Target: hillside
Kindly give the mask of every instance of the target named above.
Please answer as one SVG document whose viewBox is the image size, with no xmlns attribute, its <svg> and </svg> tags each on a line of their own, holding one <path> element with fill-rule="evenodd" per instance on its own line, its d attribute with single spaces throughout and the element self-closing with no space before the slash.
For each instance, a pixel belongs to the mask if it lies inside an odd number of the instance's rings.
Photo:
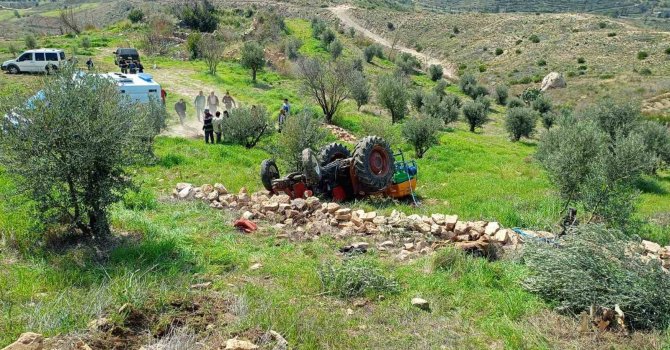
<svg viewBox="0 0 670 350">
<path fill-rule="evenodd" d="M 530 77 L 531 81 L 552 70 L 577 73 L 568 78 L 568 88 L 546 93 L 559 105 L 583 106 L 606 94 L 627 99 L 654 97 L 662 107 L 670 89 L 670 67 L 663 51 L 668 43 L 665 34 L 648 31 L 599 16 L 587 14 L 447 14 L 345 9 L 359 32 L 337 27 L 332 7 L 313 8 L 308 0 L 289 2 L 225 1 L 217 14 L 228 33 L 216 73 L 210 73 L 203 58 L 193 58 L 185 35 L 195 35 L 195 30 L 170 26 L 166 35 L 170 44 L 163 54 L 149 53 L 144 42 L 152 26 L 146 21 L 112 20 L 91 25 L 78 35 L 43 32 L 35 36 L 39 46 L 61 48 L 77 56 L 80 69 L 89 57 L 99 72 L 117 71 L 111 52 L 117 47 L 139 47 L 145 68 L 167 92 L 167 128 L 153 140 L 154 159 L 126 166 L 135 186 L 108 210 L 113 234 L 104 244 L 82 238 L 59 223 L 50 225 L 35 218 L 40 205 L 18 191 L 19 183 L 3 163 L 0 169 L 0 349 L 28 331 L 45 335 L 45 350 L 126 349 L 242 349 L 226 345 L 231 340 L 251 340 L 260 350 L 315 349 L 662 349 L 670 344 L 670 336 L 665 328 L 620 332 L 600 331 L 574 315 L 561 309 L 525 284 L 532 269 L 522 260 L 523 245 L 517 240 L 489 256 L 468 255 L 454 248 L 456 237 L 440 236 L 439 230 L 448 230 L 445 215 L 457 215 L 461 224 L 508 228 L 521 227 L 529 232 L 558 231 L 564 202 L 535 155 L 546 132 L 538 120 L 535 134 L 513 143 L 504 128 L 508 107 L 492 102 L 486 124 L 472 133 L 463 118 L 434 130 L 438 142 L 418 161 L 418 206 L 409 200 L 362 198 L 339 204 L 342 209 L 362 210 L 381 226 L 395 216 L 417 214 L 428 233 L 410 227 L 364 232 L 340 221 L 298 223 L 306 212 L 333 215 L 300 199 L 287 203 L 268 203 L 259 175 L 260 161 L 278 156 L 278 147 L 286 134 L 277 132 L 278 111 L 284 98 L 290 99 L 295 118 L 302 109 L 321 112 L 303 85 L 285 44 L 299 42 L 295 51 L 303 57 L 331 60 L 331 48 L 315 35 L 311 20 L 316 12 L 329 17 L 333 34 L 342 45 L 340 62 L 362 58 L 365 49 L 379 40 L 360 31 L 369 30 L 388 40 L 397 33 L 406 52 L 422 52 L 424 58 L 452 64 L 458 76 L 473 71 L 488 89 Z M 401 133 L 409 121 L 421 113 L 412 106 L 404 122 L 392 124 L 390 112 L 379 101 L 379 79 L 400 69 L 392 58 L 398 54 L 387 48 L 380 55 L 359 63 L 372 92 L 368 103 L 359 108 L 351 98 L 345 100 L 332 122 L 357 138 L 380 133 L 408 158 L 414 158 L 414 149 Z M 241 107 L 264 106 L 270 112 L 269 133 L 250 149 L 229 140 L 217 145 L 204 144 L 202 123 L 195 118 L 192 99 L 200 91 L 230 92 Z M 670 242 L 670 173 L 664 168 L 634 184 L 641 194 L 635 210 L 635 245 L 645 238 L 666 246 Z M 264 66 L 255 82 L 240 60 L 245 40 L 257 40 L 258 22 L 275 20 L 263 9 L 281 9 L 283 29 L 264 33 Z M 0 104 L 18 96 L 21 103 L 41 88 L 51 76 L 0 74 Z M 174 195 L 175 188 L 189 183 L 204 193 L 205 184 L 223 184 L 215 189 L 232 201 L 225 207 L 186 196 Z M 643 286 L 620 284 L 656 305 L 670 305 L 657 287 L 669 277 L 663 275 Z M 429 93 L 438 85 L 420 68 L 407 75 L 407 90 Z M 132 2 L 147 14 L 167 16 L 169 24 L 178 22 L 166 9 L 169 1 Z M 232 224 L 249 210 L 260 229 L 249 233 L 238 231 Z M 0 39 L 0 61 L 11 58 L 9 43 L 24 47 L 23 40 Z M 611 295 L 580 279 L 587 266 L 569 272 L 581 287 L 597 290 L 597 295 Z M 187 103 L 186 124 L 180 125 L 173 106 L 182 97 Z M 630 281 L 612 264 L 613 272 L 596 271 L 602 280 Z M 455 82 L 445 87 L 445 94 L 473 102 Z M 86 4 L 104 19 L 115 2 Z M 323 143 L 338 141 L 353 149 L 354 144 L 326 131 Z M 513 83 L 513 94 L 538 83 Z M 415 307 L 413 298 L 425 298 L 430 307 Z M 637 60 L 637 51 L 644 49 L 651 55 L 644 61 Z M 390 20 L 399 28 L 390 35 L 385 29 Z M 650 68 L 652 75 L 636 74 L 633 69 Z M 34 11 L 31 16 L 45 16 L 54 9 Z M 670 262 L 669 246 L 658 255 Z M 538 34 L 540 43 L 529 43 L 530 34 Z M 279 158 L 282 174 L 288 171 L 287 163 Z M 495 57 L 495 48 L 502 47 L 505 53 Z M 537 66 L 538 59 L 546 59 L 546 66 Z M 565 295 L 579 294 L 565 287 Z M 580 208 L 580 220 L 589 220 Z"/>
<path fill-rule="evenodd" d="M 568 80 L 568 88 L 551 92 L 557 101 L 575 106 L 605 96 L 634 98 L 640 101 L 666 92 L 670 87 L 670 61 L 667 53 L 669 33 L 642 29 L 604 17 L 585 14 L 489 14 L 465 13 L 446 15 L 398 12 L 391 10 L 360 10 L 349 11 L 358 21 L 379 34 L 390 38 L 397 37 L 404 43 L 441 57 L 460 68 L 461 73 L 471 72 L 483 78 L 492 85 L 503 84 L 511 85 L 516 93 L 539 82 L 550 71 L 562 72 Z M 387 22 L 393 22 L 397 28 L 392 34 L 387 30 Z M 642 60 L 637 57 L 640 51 L 648 52 L 648 57 Z M 531 36 L 537 36 L 538 43 L 532 42 Z M 665 109 L 654 113 L 666 113 Z"/>
</svg>

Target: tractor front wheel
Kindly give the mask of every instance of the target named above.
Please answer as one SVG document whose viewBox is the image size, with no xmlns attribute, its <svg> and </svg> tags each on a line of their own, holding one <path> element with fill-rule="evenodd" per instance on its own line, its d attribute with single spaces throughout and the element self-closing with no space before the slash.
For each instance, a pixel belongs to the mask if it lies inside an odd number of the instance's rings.
<svg viewBox="0 0 670 350">
<path fill-rule="evenodd" d="M 260 173 L 262 182 L 265 189 L 271 192 L 273 191 L 272 181 L 280 178 L 280 174 L 275 162 L 273 159 L 267 159 L 262 161 L 261 165 L 261 169 Z"/>
<path fill-rule="evenodd" d="M 375 136 L 369 136 L 364 138 L 356 145 L 353 157 L 354 159 L 354 169 L 357 180 L 363 190 L 369 193 L 377 192 L 386 188 L 391 182 L 394 172 L 394 158 L 389 144 L 382 138 Z"/>
</svg>

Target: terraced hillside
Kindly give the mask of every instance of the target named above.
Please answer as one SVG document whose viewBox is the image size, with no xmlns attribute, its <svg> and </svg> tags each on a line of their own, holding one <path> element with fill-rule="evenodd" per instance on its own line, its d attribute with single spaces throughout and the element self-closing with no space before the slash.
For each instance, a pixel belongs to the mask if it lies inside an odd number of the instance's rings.
<svg viewBox="0 0 670 350">
<path fill-rule="evenodd" d="M 473 72 L 493 85 L 509 84 L 517 94 L 528 86 L 538 86 L 542 78 L 551 71 L 563 72 L 569 84 L 567 89 L 552 91 L 553 97 L 561 103 L 576 105 L 604 96 L 632 98 L 642 100 L 662 94 L 670 89 L 670 55 L 665 51 L 670 45 L 670 33 L 644 29 L 606 17 L 588 14 L 484 14 L 480 13 L 430 14 L 423 12 L 412 13 L 388 10 L 349 10 L 356 21 L 378 34 L 389 37 L 397 36 L 403 44 L 440 56 L 459 67 L 460 73 Z M 392 33 L 387 30 L 388 22 L 393 22 L 397 29 Z"/>
<path fill-rule="evenodd" d="M 538 1 L 518 0 L 477 0 L 473 1 L 467 0 L 416 0 L 415 4 L 422 8 L 443 12 L 448 11 L 513 12 L 583 12 L 624 15 L 646 13 L 668 5 L 661 1 L 633 0 L 562 0 L 558 1 L 554 0 L 542 0 Z"/>
</svg>

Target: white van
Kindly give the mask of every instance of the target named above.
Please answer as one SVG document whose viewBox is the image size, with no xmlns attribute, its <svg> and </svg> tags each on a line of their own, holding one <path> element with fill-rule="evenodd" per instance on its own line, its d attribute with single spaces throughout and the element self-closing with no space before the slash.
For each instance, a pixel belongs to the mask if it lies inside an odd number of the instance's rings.
<svg viewBox="0 0 670 350">
<path fill-rule="evenodd" d="M 16 59 L 3 62 L 0 67 L 2 71 L 6 71 L 12 74 L 17 74 L 23 72 L 30 72 L 47 73 L 56 70 L 61 67 L 66 63 L 66 57 L 64 51 L 59 49 L 47 49 L 40 49 L 28 50 L 24 52 Z"/>
<path fill-rule="evenodd" d="M 110 72 L 112 73 L 100 74 L 103 77 L 111 79 L 117 84 L 119 91 L 123 96 L 127 96 L 132 102 L 148 103 L 152 98 L 157 101 L 161 101 L 161 86 L 156 82 L 155 82 L 150 74 L 143 73 L 135 74 L 125 74 L 114 72 Z"/>
</svg>

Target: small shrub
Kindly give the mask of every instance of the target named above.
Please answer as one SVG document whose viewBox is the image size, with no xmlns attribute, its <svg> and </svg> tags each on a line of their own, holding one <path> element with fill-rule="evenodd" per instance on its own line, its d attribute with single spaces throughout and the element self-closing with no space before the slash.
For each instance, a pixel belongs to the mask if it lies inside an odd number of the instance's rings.
<svg viewBox="0 0 670 350">
<path fill-rule="evenodd" d="M 501 55 L 504 53 L 504 50 L 500 48 L 496 48 L 495 52 L 496 56 L 500 56 Z"/>
<path fill-rule="evenodd" d="M 533 132 L 534 132 L 537 119 L 537 115 L 536 112 L 529 108 L 523 107 L 515 108 L 508 109 L 505 121 L 505 125 L 506 129 L 510 135 L 512 141 L 519 141 L 521 137 L 530 137 Z"/>
<path fill-rule="evenodd" d="M 581 65 L 577 68 L 581 71 L 585 71 L 589 68 L 585 65 Z"/>
<path fill-rule="evenodd" d="M 413 74 L 416 69 L 421 67 L 420 63 L 416 57 L 408 53 L 400 53 L 396 58 L 395 63 L 403 73 L 408 75 Z"/>
<path fill-rule="evenodd" d="M 34 36 L 30 35 L 28 35 L 24 38 L 24 42 L 27 49 L 35 49 L 37 46 L 37 42 Z"/>
<path fill-rule="evenodd" d="M 17 9 L 16 8 L 13 12 L 13 15 L 17 18 L 21 18 L 21 15 Z"/>
<path fill-rule="evenodd" d="M 645 148 L 648 153 L 649 154 L 657 159 L 656 163 L 650 168 L 650 173 L 655 173 L 657 169 L 661 168 L 664 166 L 670 166 L 670 132 L 666 126 L 654 121 L 644 121 L 637 127 L 637 131 L 641 134 L 645 144 Z"/>
<path fill-rule="evenodd" d="M 428 70 L 429 76 L 432 81 L 437 81 L 443 78 L 443 67 L 440 65 L 430 65 Z"/>
<path fill-rule="evenodd" d="M 487 66 L 484 64 L 480 64 L 478 67 L 479 72 L 483 72 L 482 73 L 487 71 Z"/>
<path fill-rule="evenodd" d="M 443 79 L 439 79 L 433 88 L 433 92 L 439 96 L 441 97 L 445 96 L 446 92 L 446 88 L 451 85 L 450 84 L 449 82 Z"/>
<path fill-rule="evenodd" d="M 137 8 L 133 8 L 129 13 L 127 18 L 133 23 L 137 23 L 142 21 L 143 20 L 145 15 L 144 14 L 142 10 Z"/>
<path fill-rule="evenodd" d="M 257 106 L 253 108 L 242 107 L 231 110 L 228 118 L 223 119 L 223 132 L 225 139 L 237 144 L 242 145 L 247 148 L 253 148 L 263 136 L 269 135 L 272 131 L 270 127 L 270 120 L 266 109 L 262 106 Z"/>
<path fill-rule="evenodd" d="M 552 104 L 553 106 L 551 99 L 545 95 L 541 94 L 539 96 L 532 101 L 532 109 L 542 114 L 544 114 L 548 112 L 552 109 Z"/>
<path fill-rule="evenodd" d="M 400 292 L 400 286 L 393 278 L 387 277 L 379 265 L 374 261 L 370 259 L 362 257 L 356 257 L 346 260 L 340 264 L 323 264 L 318 271 L 319 278 L 322 284 L 322 289 L 326 292 L 342 298 L 352 298 L 375 294 L 384 293 L 394 294 Z"/>
<path fill-rule="evenodd" d="M 283 44 L 283 49 L 284 53 L 288 59 L 294 61 L 300 57 L 299 49 L 301 48 L 303 44 L 302 41 L 296 38 L 291 37 L 284 39 Z"/>
<path fill-rule="evenodd" d="M 187 40 L 187 48 L 189 52 L 191 60 L 192 59 L 197 59 L 201 57 L 201 53 L 200 49 L 201 45 L 202 35 L 201 33 L 192 33 L 188 35 Z"/>
<path fill-rule="evenodd" d="M 638 61 L 639 60 L 644 60 L 650 55 L 645 51 L 639 51 L 637 54 Z"/>
<path fill-rule="evenodd" d="M 553 125 L 555 124 L 557 117 L 555 113 L 552 112 L 548 113 L 541 114 L 541 118 L 542 124 L 545 129 L 550 130 Z"/>
<path fill-rule="evenodd" d="M 518 56 L 520 54 L 523 52 L 519 49 L 516 49 L 515 52 Z"/>
<path fill-rule="evenodd" d="M 543 93 L 537 88 L 528 88 L 523 91 L 523 92 L 521 96 L 522 100 L 527 104 L 532 104 L 533 100 L 534 101 Z"/>
<path fill-rule="evenodd" d="M 521 39 L 517 39 L 515 43 L 515 45 L 518 45 L 522 43 L 524 41 Z"/>
<path fill-rule="evenodd" d="M 337 59 L 341 55 L 343 50 L 343 46 L 340 41 L 336 39 L 337 40 L 332 41 L 328 47 L 332 59 Z"/>
<path fill-rule="evenodd" d="M 469 126 L 469 131 L 474 132 L 476 127 L 482 127 L 488 120 L 488 110 L 484 104 L 479 101 L 473 101 L 465 104 L 463 108 L 463 115 L 465 119 Z"/>
<path fill-rule="evenodd" d="M 129 191 L 125 193 L 122 199 L 123 204 L 125 208 L 132 210 L 144 210 L 155 209 L 157 206 L 157 201 L 154 195 L 151 191 L 145 189 L 141 189 L 138 191 Z"/>
<path fill-rule="evenodd" d="M 503 106 L 507 104 L 507 102 L 509 94 L 509 88 L 505 85 L 498 85 L 497 87 L 496 85 L 495 93 L 496 101 L 498 104 Z"/>
<path fill-rule="evenodd" d="M 524 101 L 519 98 L 515 97 L 510 99 L 507 105 L 507 107 L 511 109 L 511 108 L 526 107 L 526 105 Z"/>
<path fill-rule="evenodd" d="M 356 71 L 363 73 L 364 68 L 363 64 L 363 60 L 360 58 L 355 57 L 351 59 L 351 65 L 353 70 Z"/>
<path fill-rule="evenodd" d="M 670 47 L 667 47 L 664 52 L 666 52 L 664 53 L 670 55 Z"/>
<path fill-rule="evenodd" d="M 185 157 L 181 155 L 170 153 L 169 153 L 164 156 L 162 156 L 158 162 L 158 165 L 168 169 L 178 165 L 185 164 L 187 161 Z"/>
<path fill-rule="evenodd" d="M 617 33 L 613 32 L 611 32 L 606 35 L 609 37 L 613 37 L 617 36 Z"/>
<path fill-rule="evenodd" d="M 652 74 L 652 72 L 650 68 L 644 67 L 646 68 L 642 68 L 639 72 L 640 75 L 645 76 L 651 76 Z"/>
<path fill-rule="evenodd" d="M 577 59 L 577 63 L 579 64 L 583 64 L 586 63 L 586 59 L 584 57 L 580 57 Z"/>
<path fill-rule="evenodd" d="M 420 116 L 411 118 L 403 123 L 402 134 L 406 141 L 414 148 L 416 157 L 421 158 L 433 146 L 438 144 L 438 131 L 442 128 L 442 123 L 440 119 L 435 118 L 428 116 Z"/>
<path fill-rule="evenodd" d="M 588 310 L 592 305 L 613 308 L 618 304 L 625 314 L 627 325 L 632 329 L 644 330 L 653 329 L 665 330 L 670 324 L 670 294 L 666 292 L 670 286 L 670 277 L 662 270 L 660 263 L 644 261 L 637 253 L 631 252 L 639 243 L 628 240 L 618 231 L 595 225 L 583 225 L 562 239 L 559 246 L 532 242 L 524 248 L 524 260 L 529 269 L 529 275 L 526 279 L 524 285 L 529 291 L 536 293 L 551 303 L 557 303 L 557 310 L 575 315 Z"/>
<path fill-rule="evenodd" d="M 454 34 L 458 34 L 460 33 L 460 29 L 456 26 L 453 27 L 453 32 Z"/>
<path fill-rule="evenodd" d="M 213 33 L 217 28 L 219 21 L 215 7 L 211 4 L 209 0 L 203 0 L 195 2 L 184 3 L 176 7 L 174 11 L 175 16 L 179 19 L 184 26 L 202 32 Z"/>
<path fill-rule="evenodd" d="M 453 247 L 449 246 L 445 247 L 445 248 L 435 252 L 434 257 L 432 262 L 433 270 L 437 271 L 440 270 L 449 272 L 463 270 L 467 263 L 468 256 L 460 249 Z"/>
<path fill-rule="evenodd" d="M 327 25 L 322 19 L 314 17 L 311 21 L 312 36 L 315 38 L 320 40 L 323 33 L 327 28 Z"/>
<path fill-rule="evenodd" d="M 335 32 L 331 29 L 327 28 L 321 35 L 320 39 L 324 47 L 328 48 L 331 43 L 336 40 L 336 36 Z"/>
<path fill-rule="evenodd" d="M 535 34 L 534 34 L 529 37 L 529 41 L 531 41 L 533 43 L 539 43 L 540 41 L 540 37 Z"/>
<path fill-rule="evenodd" d="M 82 37 L 80 45 L 85 49 L 87 49 L 91 48 L 91 41 L 89 37 Z"/>
<path fill-rule="evenodd" d="M 485 86 L 481 85 L 477 85 L 472 89 L 470 94 L 469 95 L 471 98 L 476 99 L 480 97 L 487 96 L 488 94 L 488 90 Z"/>
<path fill-rule="evenodd" d="M 542 67 L 547 65 L 547 61 L 543 59 L 539 60 L 538 59 L 537 64 L 538 66 Z"/>
<path fill-rule="evenodd" d="M 364 57 L 366 62 L 371 63 L 374 57 L 379 57 L 377 58 L 383 59 L 384 57 L 383 50 L 380 45 L 375 44 L 374 44 L 367 46 L 364 50 Z"/>
<path fill-rule="evenodd" d="M 602 29 L 606 28 L 607 27 L 607 23 L 605 22 L 599 22 L 598 25 L 599 28 Z"/>
</svg>

